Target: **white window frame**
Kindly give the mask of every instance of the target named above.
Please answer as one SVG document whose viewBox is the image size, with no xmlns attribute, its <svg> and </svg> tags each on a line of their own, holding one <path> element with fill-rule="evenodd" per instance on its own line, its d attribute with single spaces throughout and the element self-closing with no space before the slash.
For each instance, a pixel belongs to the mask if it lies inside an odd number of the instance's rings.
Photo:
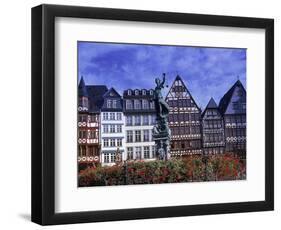
<svg viewBox="0 0 281 230">
<path fill-rule="evenodd" d="M 143 149 L 143 158 L 145 159 L 149 159 L 150 157 L 150 147 L 148 146 L 144 146 Z"/>
</svg>

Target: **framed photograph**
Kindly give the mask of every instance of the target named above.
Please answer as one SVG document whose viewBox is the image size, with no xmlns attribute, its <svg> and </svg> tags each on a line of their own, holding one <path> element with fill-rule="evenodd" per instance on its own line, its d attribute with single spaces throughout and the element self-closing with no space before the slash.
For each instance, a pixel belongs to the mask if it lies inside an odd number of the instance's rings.
<svg viewBox="0 0 281 230">
<path fill-rule="evenodd" d="M 32 221 L 44 225 L 185 216 L 274 210 L 274 19 L 252 18 L 118 9 L 49 5 L 40 5 L 32 9 Z"/>
</svg>

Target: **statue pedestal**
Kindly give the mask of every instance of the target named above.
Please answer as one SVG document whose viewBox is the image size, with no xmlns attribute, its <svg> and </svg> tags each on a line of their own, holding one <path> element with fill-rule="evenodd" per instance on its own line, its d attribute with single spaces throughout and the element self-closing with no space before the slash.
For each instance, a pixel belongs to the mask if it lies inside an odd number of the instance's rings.
<svg viewBox="0 0 281 230">
<path fill-rule="evenodd" d="M 156 147 L 156 155 L 157 159 L 162 160 L 169 160 L 170 158 L 170 137 L 169 133 L 168 133 L 164 132 L 166 133 L 161 133 L 153 134 L 153 141 L 155 141 Z"/>
</svg>

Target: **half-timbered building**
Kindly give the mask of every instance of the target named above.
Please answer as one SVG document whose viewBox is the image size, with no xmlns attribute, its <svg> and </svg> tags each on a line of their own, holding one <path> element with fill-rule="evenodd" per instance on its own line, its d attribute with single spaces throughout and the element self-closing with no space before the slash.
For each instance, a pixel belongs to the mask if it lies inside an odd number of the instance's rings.
<svg viewBox="0 0 281 230">
<path fill-rule="evenodd" d="M 226 149 L 225 147 L 226 152 L 230 152 L 244 156 L 246 152 L 246 91 L 239 79 L 221 99 L 219 105 L 220 111 L 224 118 L 225 135 Z"/>
<path fill-rule="evenodd" d="M 205 155 L 216 154 L 223 154 L 224 152 L 225 142 L 224 131 L 223 118 L 220 113 L 219 109 L 216 103 L 213 98 L 211 98 L 202 114 L 202 134 L 203 150 Z"/>
<path fill-rule="evenodd" d="M 170 150 L 171 154 L 171 157 L 183 157 L 189 155 L 198 154 L 202 154 L 201 129 L 201 110 L 197 105 L 191 94 L 185 85 L 183 81 L 179 75 L 177 75 L 165 99 L 168 104 L 170 108 L 169 119 L 168 121 L 171 132 L 171 146 Z"/>
<path fill-rule="evenodd" d="M 107 91 L 107 87 L 103 85 L 85 85 L 83 77 L 80 80 L 78 88 L 78 162 L 91 163 L 97 163 L 101 161 L 99 157 L 101 145 L 100 144 L 100 128 L 100 109 L 102 105 L 103 101 L 103 94 Z"/>
<path fill-rule="evenodd" d="M 155 120 L 156 114 L 155 107 L 153 99 L 154 90 L 138 89 L 129 89 L 124 91 L 123 96 L 123 110 L 125 118 L 125 143 L 126 141 L 125 155 L 127 160 L 148 160 L 155 159 L 155 143 L 152 139 L 152 129 L 155 124 Z"/>
</svg>

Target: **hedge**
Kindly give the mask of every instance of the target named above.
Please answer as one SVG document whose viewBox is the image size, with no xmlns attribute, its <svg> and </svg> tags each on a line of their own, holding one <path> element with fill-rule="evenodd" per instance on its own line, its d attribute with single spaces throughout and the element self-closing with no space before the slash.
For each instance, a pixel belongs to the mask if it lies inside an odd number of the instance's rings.
<svg viewBox="0 0 281 230">
<path fill-rule="evenodd" d="M 193 156 L 183 159 L 173 159 L 166 161 L 157 160 L 155 161 L 133 161 L 124 163 L 120 165 L 108 166 L 89 167 L 79 171 L 79 186 L 99 186 L 114 185 L 137 184 L 151 184 L 168 183 L 210 181 L 235 180 L 246 179 L 246 168 L 245 161 L 238 158 L 230 154 L 226 154 L 224 155 L 216 155 L 207 157 L 197 156 Z"/>
</svg>

